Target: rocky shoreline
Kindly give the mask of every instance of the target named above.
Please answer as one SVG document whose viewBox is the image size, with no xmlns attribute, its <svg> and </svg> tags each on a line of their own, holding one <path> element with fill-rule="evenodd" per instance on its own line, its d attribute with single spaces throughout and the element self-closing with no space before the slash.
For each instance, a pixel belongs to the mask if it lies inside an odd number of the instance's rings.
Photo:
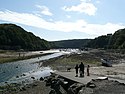
<svg viewBox="0 0 125 94">
<path fill-rule="evenodd" d="M 24 85 L 14 84 L 9 84 L 3 87 L 0 87 L 0 94 L 124 94 L 125 92 L 125 85 L 124 83 L 120 83 L 117 81 L 112 80 L 108 80 L 108 78 L 102 79 L 93 79 L 89 82 L 86 84 L 82 84 L 60 76 L 61 75 L 57 75 L 53 73 L 51 74 L 53 75 L 44 78 L 44 79 L 42 78 L 37 81 L 32 82 L 34 83 Z"/>
<path fill-rule="evenodd" d="M 4 86 L 0 86 L 0 94 L 49 94 L 50 90 L 51 90 L 50 87 L 46 87 L 45 85 L 46 85 L 44 81 L 34 81 L 33 83 L 24 85 L 20 84 L 15 84 L 17 83 L 13 84 L 15 83 L 11 84 L 8 84 Z"/>
<path fill-rule="evenodd" d="M 117 81 L 112 80 L 108 80 L 108 78 L 102 79 L 93 79 L 89 82 L 87 84 L 83 84 L 75 82 L 69 79 L 64 78 L 58 75 L 54 75 L 54 74 L 52 75 L 46 79 L 46 85 L 51 87 L 53 89 L 49 92 L 53 92 L 48 94 L 124 94 L 125 92 L 125 85 L 124 83 L 120 83 Z"/>
</svg>

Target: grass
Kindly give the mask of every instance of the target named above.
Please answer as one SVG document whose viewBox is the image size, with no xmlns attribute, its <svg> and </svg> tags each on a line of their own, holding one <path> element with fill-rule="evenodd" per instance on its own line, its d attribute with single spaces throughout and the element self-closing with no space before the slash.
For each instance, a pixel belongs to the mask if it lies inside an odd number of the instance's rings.
<svg viewBox="0 0 125 94">
<path fill-rule="evenodd" d="M 4 56 L 0 56 L 0 63 L 6 63 L 16 61 L 28 59 L 38 57 L 48 55 L 53 53 L 38 54 L 34 55 L 22 56 L 19 57 L 18 52 L 4 51 L 2 52 L 4 52 Z M 1 53 L 0 52 L 0 54 L 1 54 Z"/>
<path fill-rule="evenodd" d="M 80 62 L 82 62 L 86 65 L 85 66 L 89 64 L 91 66 L 96 66 L 100 65 L 100 61 L 99 60 L 101 59 L 94 57 L 96 56 L 94 56 L 90 54 L 79 54 L 81 55 L 75 54 L 71 54 L 73 55 L 66 55 L 51 59 L 48 60 L 43 62 L 43 66 L 48 66 L 48 65 L 54 69 L 58 69 L 56 70 L 63 68 L 61 69 L 65 68 L 70 67 L 74 68 L 76 64 L 80 64 Z"/>
<path fill-rule="evenodd" d="M 6 58 L 0 58 L 0 63 L 3 63 L 15 61 L 20 60 L 18 58 L 10 57 L 12 58 L 8 57 L 4 57 Z"/>
</svg>

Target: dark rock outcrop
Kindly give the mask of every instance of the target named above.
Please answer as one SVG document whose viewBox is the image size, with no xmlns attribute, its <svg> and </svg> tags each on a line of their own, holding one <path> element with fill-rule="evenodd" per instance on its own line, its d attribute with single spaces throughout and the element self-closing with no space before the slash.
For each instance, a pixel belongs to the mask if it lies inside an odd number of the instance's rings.
<svg viewBox="0 0 125 94">
<path fill-rule="evenodd" d="M 111 80 L 107 80 L 109 79 L 105 77 L 105 79 L 99 78 L 101 79 L 92 79 L 91 81 L 84 85 L 85 84 L 78 83 L 66 78 L 56 75 L 53 76 L 52 74 L 49 78 L 48 76 L 45 81 L 46 81 L 46 85 L 51 87 L 52 90 L 51 90 L 49 94 L 125 94 L 125 85 L 124 83 L 120 83 L 117 81 Z M 66 85 L 65 83 L 66 81 Z"/>
</svg>

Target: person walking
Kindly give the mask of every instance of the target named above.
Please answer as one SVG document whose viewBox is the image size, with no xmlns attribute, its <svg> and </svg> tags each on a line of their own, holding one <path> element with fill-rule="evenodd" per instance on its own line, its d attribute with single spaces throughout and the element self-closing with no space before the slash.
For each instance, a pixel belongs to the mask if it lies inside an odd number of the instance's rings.
<svg viewBox="0 0 125 94">
<path fill-rule="evenodd" d="M 78 77 L 78 69 L 79 67 L 77 63 L 75 67 L 76 75 L 75 77 Z"/>
<path fill-rule="evenodd" d="M 82 61 L 80 65 L 79 64 L 80 71 L 79 69 L 80 73 L 80 77 L 84 77 L 84 65 Z"/>
</svg>

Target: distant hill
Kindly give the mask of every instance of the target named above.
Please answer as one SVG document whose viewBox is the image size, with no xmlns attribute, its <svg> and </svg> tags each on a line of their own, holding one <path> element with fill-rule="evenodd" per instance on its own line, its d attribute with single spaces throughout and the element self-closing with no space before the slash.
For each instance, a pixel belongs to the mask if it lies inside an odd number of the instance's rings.
<svg viewBox="0 0 125 94">
<path fill-rule="evenodd" d="M 108 36 L 110 35 L 104 35 L 100 36 L 90 41 L 87 45 L 87 47 L 92 48 L 108 48 L 110 43 L 110 40 L 112 39 L 110 39 L 112 35 Z"/>
<path fill-rule="evenodd" d="M 28 50 L 45 50 L 50 48 L 50 46 L 49 42 L 34 35 L 33 33 L 25 31 L 24 29 L 19 26 L 18 26 L 14 24 L 0 24 L 0 49 L 11 50 L 21 50 L 19 49 Z"/>
<path fill-rule="evenodd" d="M 117 30 L 113 35 L 109 34 L 101 36 L 98 37 L 90 41 L 87 45 L 87 47 L 95 48 L 99 48 L 112 49 L 125 49 L 125 29 L 119 29 L 121 30 Z"/>
<path fill-rule="evenodd" d="M 51 47 L 56 48 L 84 48 L 85 46 L 85 44 L 86 46 L 88 42 L 92 40 L 90 39 L 71 39 L 73 40 L 68 40 L 54 41 L 50 43 L 54 46 Z"/>
</svg>

